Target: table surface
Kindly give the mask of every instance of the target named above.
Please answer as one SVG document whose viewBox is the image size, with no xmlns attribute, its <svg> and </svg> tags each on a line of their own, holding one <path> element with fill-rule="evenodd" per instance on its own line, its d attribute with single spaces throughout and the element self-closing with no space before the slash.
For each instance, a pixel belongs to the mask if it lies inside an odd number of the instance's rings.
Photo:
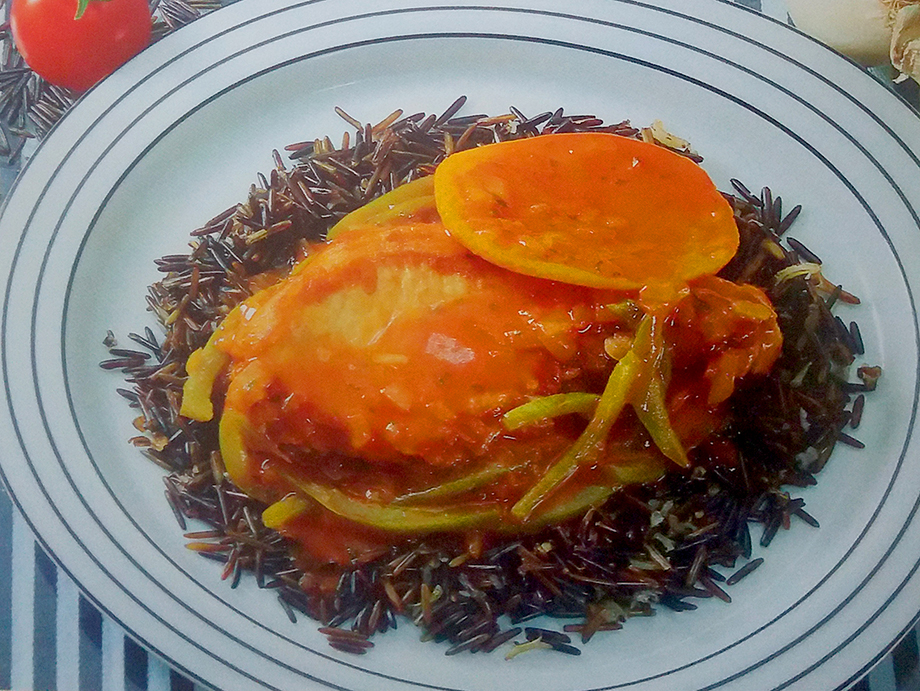
<svg viewBox="0 0 920 691">
<path fill-rule="evenodd" d="M 96 609 L 34 540 L 29 528 L 0 487 L 0 689 L 56 691 L 193 691 L 201 688 L 173 670 L 163 661 L 127 637 L 119 626 Z M 878 666 L 852 688 L 860 691 L 920 691 L 920 648 L 917 643 L 919 626 L 908 634 Z M 784 0 L 732 0 L 736 3 L 786 22 Z M 0 166 L 0 200 L 9 188 L 19 166 Z M 917 103 L 916 85 L 910 83 L 900 87 L 902 94 Z M 28 158 L 29 149 L 27 145 L 21 158 Z M 233 0 L 220 0 L 225 5 Z"/>
</svg>

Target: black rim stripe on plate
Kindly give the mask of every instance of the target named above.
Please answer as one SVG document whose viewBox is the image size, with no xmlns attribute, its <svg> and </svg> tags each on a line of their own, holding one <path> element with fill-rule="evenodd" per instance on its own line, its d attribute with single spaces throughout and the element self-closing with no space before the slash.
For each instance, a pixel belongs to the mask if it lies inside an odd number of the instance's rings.
<svg viewBox="0 0 920 691">
<path fill-rule="evenodd" d="M 509 40 L 507 39 L 516 40 L 522 40 L 541 43 L 553 44 L 556 42 L 548 41 L 542 41 L 538 39 L 535 39 L 527 37 L 511 37 L 490 35 L 480 35 L 464 34 L 458 37 L 491 38 L 502 39 Z M 606 55 L 610 57 L 622 59 L 628 59 L 623 56 L 619 56 L 611 53 L 607 51 L 597 50 L 593 50 L 580 46 L 574 46 L 562 44 L 556 44 L 563 47 L 574 48 L 574 49 L 587 50 L 601 54 Z M 440 38 L 457 37 L 459 36 L 441 35 L 443 36 L 430 35 L 430 34 L 423 37 L 397 37 L 399 38 L 393 37 L 395 38 L 387 40 L 405 40 L 415 38 Z M 225 89 L 225 90 L 204 102 L 188 113 L 185 117 L 189 115 L 202 107 L 215 98 L 218 97 L 229 89 Z M 241 84 L 251 80 L 252 79 L 256 78 L 262 74 L 272 70 L 266 70 L 261 73 L 256 75 L 251 75 L 245 79 L 239 82 L 230 88 L 235 88 Z M 346 49 L 352 47 L 359 47 L 360 43 L 359 46 L 339 46 L 335 48 L 326 50 L 321 52 L 320 54 L 330 53 L 331 52 L 335 52 Z M 566 18 L 573 19 L 579 21 L 596 22 L 596 20 L 585 19 L 585 18 L 574 17 L 570 15 L 566 15 Z M 893 182 L 884 170 L 879 166 L 877 162 L 873 161 L 878 169 L 882 172 L 889 181 L 894 186 Z M 712 87 L 704 84 L 699 85 L 712 91 L 715 91 L 721 95 L 728 96 L 720 92 Z M 296 60 L 288 62 L 296 62 L 304 60 L 317 55 L 312 53 L 312 55 L 306 56 L 301 57 Z M 653 38 L 657 38 L 661 40 L 669 41 L 668 37 L 658 36 L 652 36 Z M 367 41 L 362 45 L 367 45 L 369 44 L 383 42 L 381 41 Z M 690 79 L 684 75 L 675 74 L 674 76 L 685 79 Z M 900 190 L 898 192 L 907 206 L 907 202 Z M 4 369 L 6 369 L 6 363 L 5 350 L 3 359 Z M 743 70 L 746 69 L 742 67 L 733 63 L 729 63 L 738 68 Z M 300 32 L 309 30 L 313 27 L 309 27 L 298 30 Z M 284 64 L 275 66 L 275 67 L 270 69 L 277 69 L 284 66 Z M 351 19 L 355 19 L 355 17 L 351 17 L 340 21 L 350 21 Z M 277 36 L 270 40 L 276 40 L 283 37 Z M 661 69 L 656 66 L 652 65 L 647 65 L 656 69 Z M 171 129 L 176 126 L 178 122 L 173 124 L 170 128 Z M 835 171 L 842 180 L 845 180 L 840 176 L 839 171 Z M 864 207 L 866 206 L 864 201 L 860 197 L 860 201 L 863 203 Z M 230 56 L 223 61 L 231 59 L 235 56 Z M 629 4 L 633 4 L 642 5 L 642 3 L 634 3 L 630 2 Z M 911 295 L 912 309 L 914 308 L 913 301 Z M 223 32 L 224 34 L 233 29 L 229 29 Z M 632 60 L 633 62 L 637 62 L 641 64 L 641 61 Z M 47 430 L 47 426 L 45 430 L 49 432 L 49 439 L 50 437 L 50 430 Z M 33 351 L 33 365 L 34 361 L 35 355 Z M 481 8 L 466 8 L 469 9 L 483 9 Z M 618 27 L 621 28 L 625 28 L 628 30 L 632 30 L 626 27 Z M 7 393 L 8 398 L 10 397 L 9 390 Z M 715 56 L 709 56 L 714 57 L 721 60 L 722 59 Z M 461 8 L 448 8 L 451 9 L 463 9 Z M 848 184 L 846 185 L 852 189 L 851 185 Z M 191 52 L 192 48 L 185 52 Z M 77 538 L 78 544 L 82 544 Z M 880 564 L 884 562 L 884 557 L 880 563 Z M 776 87 L 778 85 L 772 84 L 772 86 Z M 163 65 L 157 68 L 162 69 Z M 43 270 L 44 268 L 45 262 L 43 262 Z M 66 318 L 66 308 L 65 310 L 65 320 Z M 68 480 L 72 482 L 68 475 Z M 662 8 L 653 8 L 660 10 Z M 599 23 L 605 23 L 610 24 L 605 22 L 598 22 Z M 699 52 L 705 52 L 695 49 Z M 722 60 L 724 62 L 728 63 L 728 61 Z M 4 343 L 5 341 L 5 332 L 4 334 Z M 304 4 L 312 4 L 310 3 L 301 3 Z M 97 522 L 100 520 L 96 517 Z M 757 113 L 762 116 L 764 114 Z M 165 131 L 161 137 L 165 135 Z M 152 146 L 157 142 L 155 142 L 150 146 Z M 82 187 L 82 183 L 81 181 L 80 187 Z M 867 207 L 867 211 L 871 212 Z M 16 260 L 14 257 L 14 265 Z M 111 490 L 109 487 L 109 491 L 111 494 Z M 447 9 L 445 8 L 437 8 L 440 9 Z M 791 135 L 791 132 L 786 132 Z M 132 164 L 132 169 L 135 164 Z M 877 222 L 878 223 L 877 219 L 873 219 Z M 910 515 L 913 516 L 913 511 Z M 853 593 L 858 592 L 858 589 Z M 17 256 L 18 254 L 18 247 L 17 249 Z M 34 311 L 33 313 L 33 320 L 34 318 Z M 269 40 L 264 43 L 270 42 Z M 413 11 L 419 11 L 418 9 Z M 690 81 L 694 81 L 691 78 Z M 880 230 L 884 231 L 880 227 Z M 895 254 L 896 258 L 897 258 L 896 252 Z M 899 265 L 900 261 L 898 257 Z M 8 294 L 6 298 L 8 300 Z M 910 522 L 908 519 L 908 525 Z M 698 22 L 701 23 L 706 23 L 704 22 Z M 234 29 L 237 28 L 239 27 L 234 27 Z M 249 49 L 256 47 L 254 46 Z M 22 443 L 21 440 L 20 438 L 20 443 Z M 382 12 L 378 14 L 383 14 Z M 686 46 L 691 48 L 691 46 Z M 186 81 L 191 81 L 190 79 Z M 150 147 L 144 152 L 146 152 Z M 142 154 L 141 158 L 144 156 Z M 20 241 L 21 246 L 22 241 Z M 901 532 L 903 533 L 903 528 Z M 888 556 L 886 553 L 886 558 Z M 207 69 L 214 68 L 212 67 Z M 206 72 L 207 70 L 202 71 Z M 73 537 L 76 539 L 76 536 Z M 101 160 L 101 158 L 97 160 Z M 95 164 L 93 167 L 95 168 Z M 64 472 L 66 473 L 66 469 Z M 160 100 L 166 99 L 165 98 Z M 34 473 L 34 466 L 33 471 Z M 889 243 L 890 246 L 890 240 Z M 46 257 L 47 260 L 47 254 Z M 903 272 L 903 266 L 902 269 Z M 69 300 L 69 294 L 68 297 Z M 31 466 L 31 460 L 30 463 Z M 89 507 L 86 508 L 89 509 Z M 900 539 L 900 533 L 899 536 Z M 124 588 L 124 586 L 121 587 Z M 219 64 L 221 63 L 216 63 Z M 288 64 L 290 63 L 285 63 Z M 893 133 L 892 134 L 894 137 Z M 116 186 L 117 188 L 117 183 Z M 887 241 L 887 236 L 886 239 Z M 82 245 L 81 248 L 82 250 Z M 5 328 L 5 323 L 4 326 Z M 68 389 L 69 391 L 69 386 Z M 79 426 L 78 429 L 79 431 Z M 17 431 L 18 433 L 18 428 Z M 60 457 L 59 460 L 60 462 Z M 44 487 L 43 490 L 44 492 Z M 47 498 L 47 493 L 46 496 Z M 900 140 L 899 141 L 900 144 Z M 903 147 L 903 143 L 902 144 Z M 84 547 L 85 550 L 85 546 Z"/>
</svg>

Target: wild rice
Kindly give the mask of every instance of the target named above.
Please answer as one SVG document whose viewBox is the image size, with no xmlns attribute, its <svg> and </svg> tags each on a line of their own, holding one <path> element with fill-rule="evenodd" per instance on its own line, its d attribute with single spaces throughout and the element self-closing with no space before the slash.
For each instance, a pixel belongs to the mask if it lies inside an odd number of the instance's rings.
<svg viewBox="0 0 920 691">
<path fill-rule="evenodd" d="M 764 560 L 761 556 L 755 559 L 750 561 L 743 566 L 726 579 L 726 585 L 731 586 L 736 584 L 749 575 L 764 563 Z"/>
<path fill-rule="evenodd" d="M 853 430 L 859 427 L 862 417 L 865 401 L 865 395 L 861 393 L 855 398 L 852 408 L 849 423 L 849 425 Z"/>
<path fill-rule="evenodd" d="M 186 358 L 205 343 L 224 315 L 274 273 L 290 266 L 306 243 L 321 241 L 334 223 L 368 199 L 432 171 L 442 157 L 455 150 L 513 138 L 569 131 L 601 131 L 654 140 L 654 132 L 623 121 L 609 126 L 592 115 L 567 116 L 561 108 L 529 116 L 515 109 L 503 116 L 457 116 L 466 101 L 460 97 L 438 116 L 396 111 L 373 127 L 340 110 L 336 111 L 353 129 L 337 149 L 329 137 L 287 146 L 290 168 L 275 151 L 275 167 L 253 185 L 245 202 L 225 210 L 194 231 L 189 255 L 164 255 L 156 264 L 164 278 L 148 288 L 147 305 L 165 329 L 161 340 L 149 329 L 128 337 L 144 351 L 121 349 L 109 334 L 104 342 L 111 354 L 102 367 L 123 370 L 131 388 L 118 391 L 139 414 L 136 425 L 150 441 L 142 452 L 168 470 L 165 495 L 184 532 L 189 519 L 208 526 L 189 535 L 191 549 L 223 563 L 223 576 L 234 585 L 248 572 L 261 588 L 272 589 L 292 622 L 300 612 L 320 622 L 332 648 L 357 655 L 367 652 L 371 635 L 394 628 L 401 616 L 422 628 L 424 640 L 444 641 L 446 654 L 493 650 L 519 638 L 522 623 L 541 617 L 577 620 L 564 626 L 587 643 L 597 632 L 618 630 L 629 617 L 652 615 L 659 604 L 678 611 L 694 610 L 702 599 L 732 601 L 726 590 L 764 562 L 752 556 L 751 523 L 763 526 L 759 544 L 766 547 L 794 515 L 815 528 L 818 522 L 783 488 L 812 486 L 838 441 L 854 444 L 842 427 L 859 425 L 865 399 L 861 392 L 847 411 L 852 392 L 872 390 L 880 374 L 879 368 L 859 367 L 859 382 L 847 381 L 847 372 L 863 342 L 854 328 L 840 328 L 829 308 L 838 300 L 859 301 L 812 270 L 776 282 L 777 272 L 817 257 L 790 238 L 788 252 L 778 242 L 800 212 L 798 206 L 783 217 L 782 200 L 766 187 L 757 196 L 735 179 L 728 195 L 742 240 L 737 255 L 719 275 L 761 286 L 773 301 L 784 336 L 784 350 L 770 377 L 744 382 L 736 392 L 730 434 L 739 452 L 734 465 L 696 451 L 693 472 L 672 472 L 654 484 L 625 487 L 603 505 L 574 520 L 502 542 L 475 556 L 450 538 L 427 537 L 393 544 L 374 557 L 342 567 L 301 567 L 288 540 L 260 524 L 262 506 L 234 487 L 227 478 L 216 441 L 216 422 L 200 423 L 179 416 Z M 568 635 L 528 625 L 507 657 L 536 648 L 578 655 Z M 688 146 L 678 153 L 699 160 Z M 733 570 L 728 579 L 718 569 Z"/>
<path fill-rule="evenodd" d="M 865 354 L 865 348 L 861 333 L 857 322 L 851 320 L 849 327 L 850 341 L 853 347 L 853 351 L 855 355 L 861 355 Z"/>
</svg>

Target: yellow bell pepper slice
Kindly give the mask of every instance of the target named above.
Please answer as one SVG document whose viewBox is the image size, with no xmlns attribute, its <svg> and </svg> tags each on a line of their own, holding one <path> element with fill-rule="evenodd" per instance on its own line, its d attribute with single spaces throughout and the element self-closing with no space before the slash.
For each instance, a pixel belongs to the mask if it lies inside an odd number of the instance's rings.
<svg viewBox="0 0 920 691">
<path fill-rule="evenodd" d="M 486 527 L 496 527 L 499 522 L 499 513 L 496 508 L 475 506 L 469 507 L 442 506 L 436 507 L 406 507 L 395 505 L 388 505 L 360 500 L 334 488 L 324 486 L 286 474 L 280 473 L 296 491 L 314 500 L 330 511 L 348 520 L 389 532 L 408 533 L 424 533 L 462 530 Z"/>
<path fill-rule="evenodd" d="M 704 170 L 691 160 L 661 146 L 607 133 L 578 133 L 519 139 L 457 152 L 446 158 L 435 171 L 435 195 L 439 214 L 450 234 L 474 253 L 495 264 L 519 273 L 590 287 L 635 290 L 657 285 L 667 294 L 699 276 L 715 273 L 732 259 L 740 241 L 731 208 Z"/>
<path fill-rule="evenodd" d="M 301 515 L 311 507 L 316 505 L 296 494 L 289 494 L 264 509 L 262 513 L 262 522 L 265 527 L 276 530 L 281 528 L 295 518 Z"/>
<path fill-rule="evenodd" d="M 506 429 L 513 430 L 564 415 L 575 413 L 590 416 L 595 412 L 600 395 L 581 392 L 573 392 L 539 397 L 525 403 L 510 410 L 503 415 L 502 422 Z"/>
<path fill-rule="evenodd" d="M 358 228 L 379 224 L 396 218 L 413 216 L 426 207 L 435 210 L 434 177 L 429 175 L 399 186 L 351 212 L 338 221 L 327 233 L 327 240 L 331 240 L 345 232 Z"/>
<path fill-rule="evenodd" d="M 529 524 L 535 527 L 545 525 L 555 524 L 582 513 L 592 506 L 597 506 L 603 503 L 618 487 L 614 486 L 589 486 L 582 489 L 573 497 L 554 506 L 548 507 L 543 511 L 531 517 Z"/>
<path fill-rule="evenodd" d="M 659 373 L 653 373 L 640 401 L 634 404 L 634 408 L 640 421 L 649 433 L 657 447 L 670 460 L 683 467 L 689 467 L 689 460 L 680 439 L 671 424 L 664 397 L 664 383 Z"/>
<path fill-rule="evenodd" d="M 191 353 L 187 361 L 186 368 L 188 377 L 183 386 L 183 393 L 180 414 L 190 419 L 204 422 L 213 419 L 214 412 L 211 396 L 214 383 L 217 377 L 229 364 L 230 358 L 227 354 L 214 345 L 212 336 L 205 346 Z"/>
<path fill-rule="evenodd" d="M 219 444 L 225 468 L 231 480 L 242 489 L 248 492 L 250 483 L 248 481 L 250 469 L 244 439 L 245 430 L 249 428 L 248 420 L 243 414 L 235 410 L 225 408 L 221 416 L 219 427 Z"/>
<path fill-rule="evenodd" d="M 391 503 L 395 505 L 411 505 L 444 499 L 456 496 L 482 487 L 515 469 L 507 466 L 493 465 L 469 474 L 430 488 L 405 494 L 395 498 Z"/>
<path fill-rule="evenodd" d="M 644 458 L 640 462 L 609 465 L 604 470 L 612 484 L 626 485 L 650 483 L 659 480 L 666 472 L 666 461 L 662 459 Z"/>
</svg>

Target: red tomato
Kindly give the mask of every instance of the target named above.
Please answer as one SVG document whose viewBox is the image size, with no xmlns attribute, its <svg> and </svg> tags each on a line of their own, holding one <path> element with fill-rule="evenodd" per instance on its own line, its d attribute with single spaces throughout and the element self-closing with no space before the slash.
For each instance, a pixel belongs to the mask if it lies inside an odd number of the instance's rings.
<svg viewBox="0 0 920 691">
<path fill-rule="evenodd" d="M 51 83 L 78 91 L 85 91 L 143 49 L 149 44 L 152 22 L 147 0 L 90 0 L 82 15 L 78 19 L 78 0 L 13 0 L 10 14 L 11 26 L 15 43 L 26 62 L 34 71 Z"/>
</svg>

